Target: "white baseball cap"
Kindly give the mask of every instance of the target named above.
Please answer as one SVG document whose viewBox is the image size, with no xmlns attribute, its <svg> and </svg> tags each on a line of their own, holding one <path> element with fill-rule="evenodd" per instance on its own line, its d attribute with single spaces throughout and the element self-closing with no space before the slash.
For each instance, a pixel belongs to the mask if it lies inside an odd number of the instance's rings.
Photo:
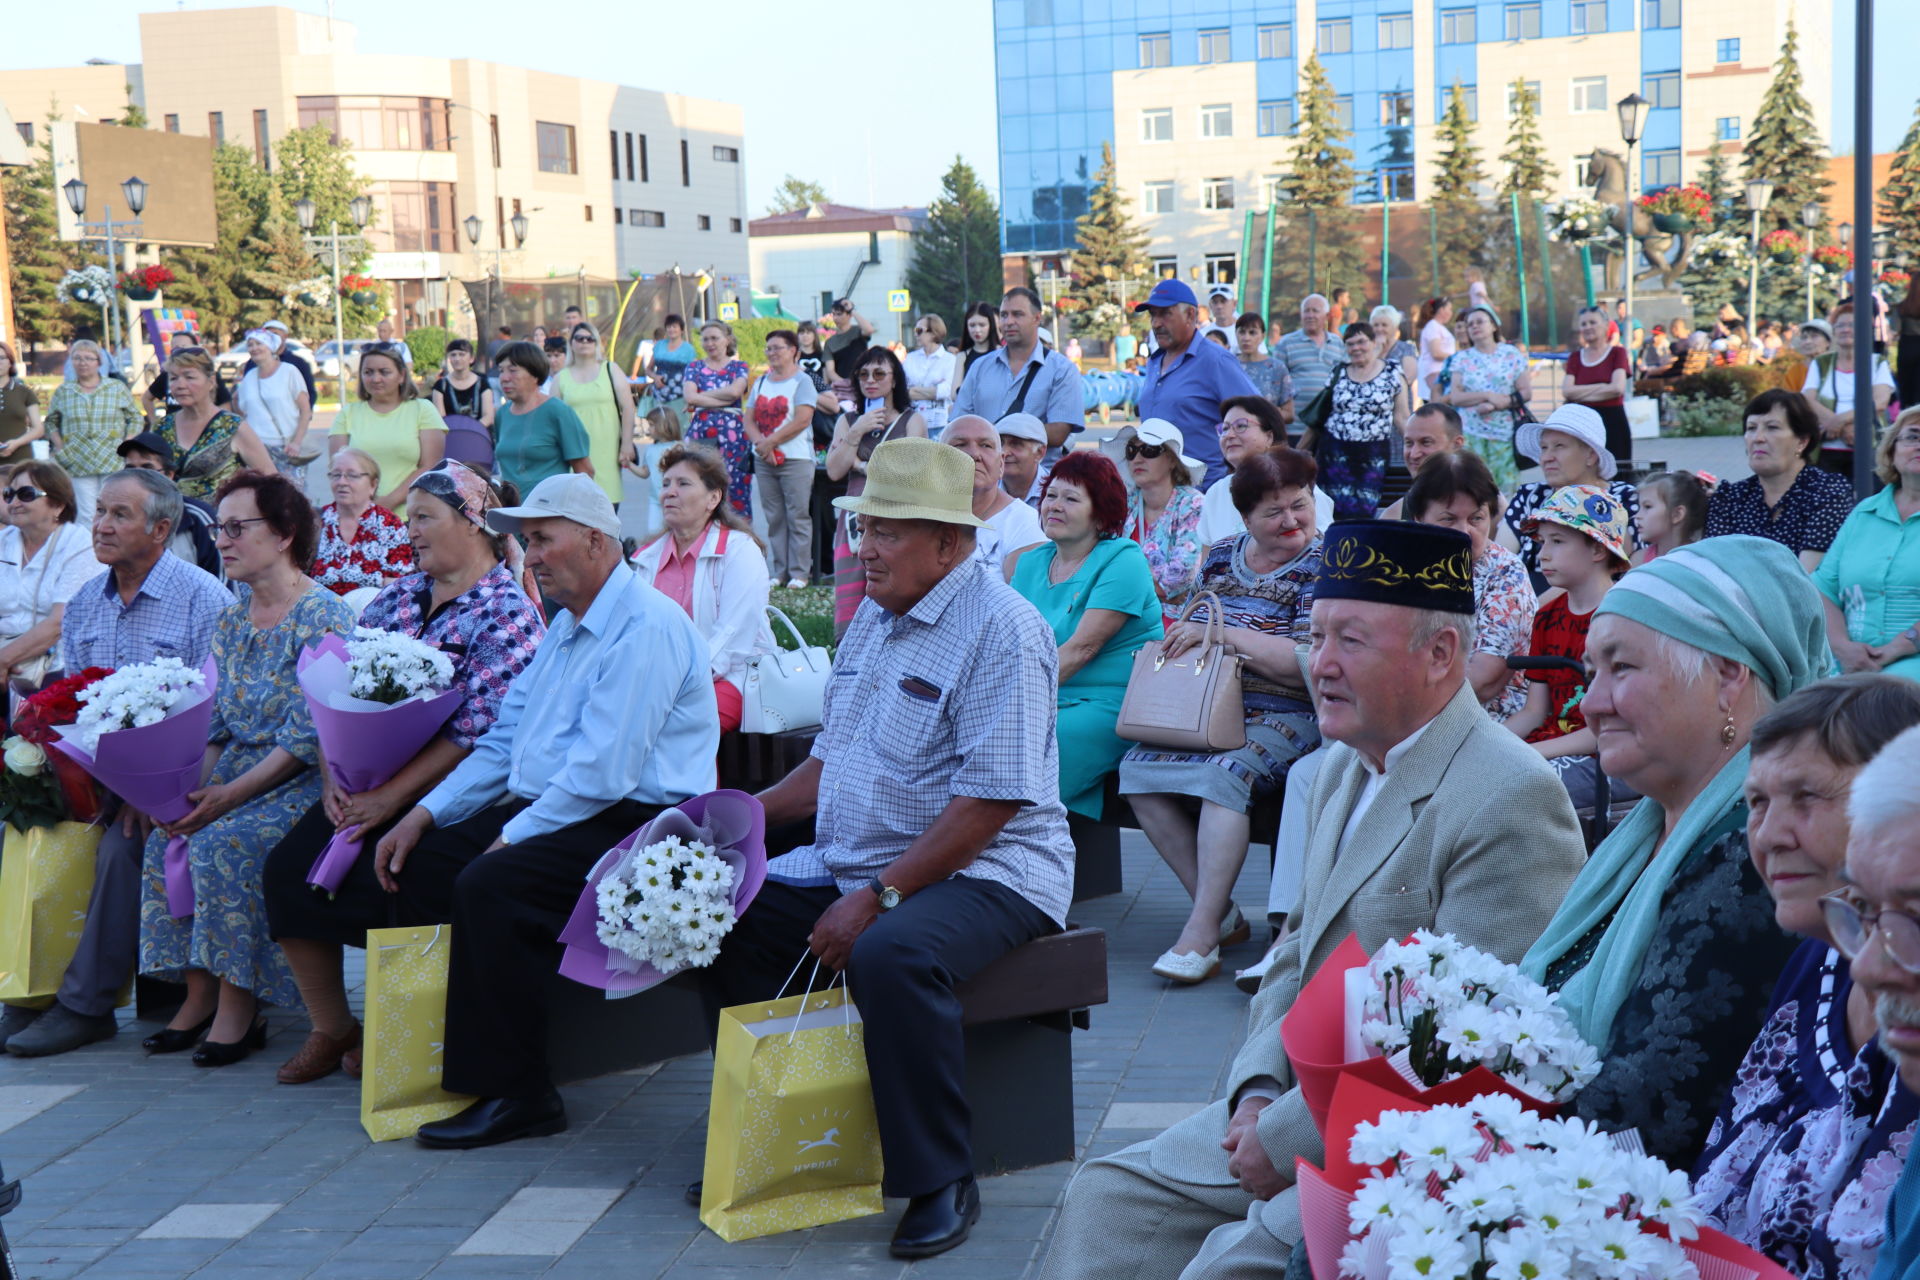
<svg viewBox="0 0 1920 1280">
<path fill-rule="evenodd" d="M 573 471 L 543 479 L 519 506 L 494 508 L 487 512 L 488 525 L 497 533 L 518 534 L 526 520 L 556 518 L 568 520 L 603 533 L 617 543 L 621 537 L 621 525 L 611 501 L 593 478 Z"/>
<path fill-rule="evenodd" d="M 1014 413 L 1006 416 L 995 423 L 995 429 L 1000 435 L 1029 440 L 1045 445 L 1048 441 L 1045 425 L 1038 417 L 1027 413 Z"/>
<path fill-rule="evenodd" d="M 1195 483 L 1205 476 L 1206 464 L 1184 454 L 1184 437 L 1180 429 L 1164 419 L 1150 418 L 1136 426 L 1125 426 L 1099 446 L 1120 471 L 1123 478 L 1130 478 L 1130 472 L 1125 459 L 1125 448 L 1128 442 L 1137 438 L 1145 445 L 1170 446 L 1180 461 L 1191 472 Z"/>
<path fill-rule="evenodd" d="M 1223 283 L 1216 283 L 1207 289 L 1207 296 L 1209 300 L 1216 297 L 1225 297 L 1232 298 L 1236 296 L 1234 285 Z"/>
</svg>

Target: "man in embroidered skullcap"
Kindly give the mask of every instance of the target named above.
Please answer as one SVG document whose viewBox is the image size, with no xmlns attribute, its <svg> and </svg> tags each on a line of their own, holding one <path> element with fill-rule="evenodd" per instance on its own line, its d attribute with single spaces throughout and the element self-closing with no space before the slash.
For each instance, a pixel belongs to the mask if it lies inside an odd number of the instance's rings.
<svg viewBox="0 0 1920 1280">
<path fill-rule="evenodd" d="M 1150 1141 L 1087 1163 L 1073 1180 L 1041 1274 L 1048 1280 L 1105 1276 L 1211 1278 L 1281 1277 L 1301 1236 L 1294 1158 L 1323 1161 L 1322 1145 L 1282 1048 L 1279 1023 L 1302 985 L 1351 932 L 1369 953 L 1421 927 L 1449 934 L 1506 960 L 1517 961 L 1550 920 L 1585 858 L 1572 804 L 1541 757 L 1485 715 L 1466 676 L 1474 613 L 1470 539 L 1454 530 L 1403 522 L 1355 521 L 1329 527 L 1314 599 L 1308 676 L 1328 757 L 1312 787 L 1303 889 L 1285 938 L 1252 1006 L 1249 1034 L 1218 1102 Z"/>
</svg>

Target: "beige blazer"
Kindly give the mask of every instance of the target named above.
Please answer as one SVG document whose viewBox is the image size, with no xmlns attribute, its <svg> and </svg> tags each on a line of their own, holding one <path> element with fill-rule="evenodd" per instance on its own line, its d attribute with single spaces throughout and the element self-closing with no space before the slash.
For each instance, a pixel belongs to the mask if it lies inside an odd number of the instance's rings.
<svg viewBox="0 0 1920 1280">
<path fill-rule="evenodd" d="M 1153 1141 L 1154 1169 L 1186 1183 L 1217 1186 L 1232 1184 L 1221 1148 L 1231 1100 L 1247 1082 L 1263 1076 L 1279 1081 L 1283 1095 L 1261 1112 L 1257 1134 L 1279 1170 L 1291 1177 L 1296 1155 L 1321 1163 L 1321 1143 L 1283 1052 L 1278 1024 L 1304 981 L 1352 931 L 1369 952 L 1420 927 L 1450 934 L 1511 962 L 1518 960 L 1546 926 L 1585 859 L 1584 844 L 1568 794 L 1551 767 L 1525 742 L 1488 718 L 1466 682 L 1390 772 L 1343 851 L 1339 841 L 1368 775 L 1356 751 L 1336 743 L 1312 790 L 1301 909 L 1251 1008 L 1249 1036 L 1229 1072 L 1227 1097 Z M 1297 1223 L 1291 1188 L 1276 1209 Z M 1275 1234 L 1297 1241 L 1298 1226 Z"/>
</svg>

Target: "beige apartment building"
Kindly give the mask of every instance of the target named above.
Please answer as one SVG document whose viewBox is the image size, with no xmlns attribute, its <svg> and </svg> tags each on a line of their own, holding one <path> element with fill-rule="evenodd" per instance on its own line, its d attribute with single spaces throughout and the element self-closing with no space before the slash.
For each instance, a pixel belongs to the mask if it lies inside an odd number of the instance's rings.
<svg viewBox="0 0 1920 1280">
<path fill-rule="evenodd" d="M 588 276 L 621 280 L 674 269 L 711 274 L 720 297 L 748 295 L 742 109 L 737 105 L 470 59 L 362 52 L 352 23 L 282 7 L 149 12 L 140 16 L 141 62 L 0 72 L 0 103 L 36 137 L 54 104 L 66 118 L 111 121 L 137 102 L 154 128 L 249 146 L 271 168 L 278 138 L 294 129 L 322 123 L 353 148 L 355 167 L 369 179 L 374 206 L 372 275 L 391 282 L 407 326 L 432 322 L 470 331 L 474 322 L 455 280 L 479 278 L 496 269 L 507 280 Z M 527 219 L 524 243 L 512 233 L 516 213 Z M 476 245 L 463 224 L 471 215 L 481 221 Z"/>
</svg>

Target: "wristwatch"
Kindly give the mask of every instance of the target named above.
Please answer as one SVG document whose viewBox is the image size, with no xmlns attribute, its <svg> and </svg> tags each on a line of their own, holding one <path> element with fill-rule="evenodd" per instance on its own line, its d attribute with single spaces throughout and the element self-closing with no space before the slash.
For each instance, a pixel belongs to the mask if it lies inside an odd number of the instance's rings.
<svg viewBox="0 0 1920 1280">
<path fill-rule="evenodd" d="M 897 888 L 885 885 L 876 877 L 867 886 L 875 895 L 879 903 L 879 909 L 883 912 L 890 911 L 899 905 L 903 896 Z"/>
<path fill-rule="evenodd" d="M 1899 638 L 1905 640 L 1918 651 L 1920 651 L 1920 625 L 1911 627 L 1901 634 Z"/>
</svg>

